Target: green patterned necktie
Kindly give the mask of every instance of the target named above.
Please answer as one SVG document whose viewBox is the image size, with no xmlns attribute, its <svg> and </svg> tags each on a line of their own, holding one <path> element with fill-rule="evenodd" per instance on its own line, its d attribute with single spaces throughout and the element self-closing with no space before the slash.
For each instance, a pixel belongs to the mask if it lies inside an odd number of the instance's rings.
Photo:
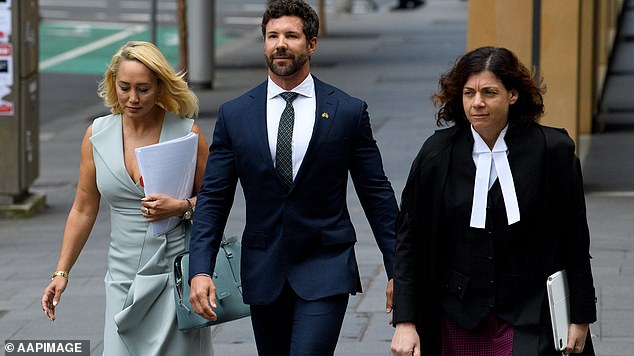
<svg viewBox="0 0 634 356">
<path fill-rule="evenodd" d="M 299 95 L 293 92 L 284 92 L 279 95 L 286 101 L 286 105 L 282 113 L 279 124 L 276 151 L 276 169 L 283 178 L 285 183 L 290 187 L 293 181 L 292 143 L 294 120 L 294 110 L 292 104 L 293 100 Z"/>
</svg>

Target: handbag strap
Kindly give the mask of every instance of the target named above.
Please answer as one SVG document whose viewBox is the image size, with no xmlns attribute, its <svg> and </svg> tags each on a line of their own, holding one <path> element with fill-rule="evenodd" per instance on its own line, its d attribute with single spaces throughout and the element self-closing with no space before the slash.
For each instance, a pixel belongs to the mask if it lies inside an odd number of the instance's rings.
<svg viewBox="0 0 634 356">
<path fill-rule="evenodd" d="M 237 288 L 242 292 L 242 289 L 239 268 L 236 264 L 235 253 L 240 253 L 240 249 L 235 247 L 240 245 L 235 237 L 223 238 L 221 245 L 221 250 L 225 253 L 232 276 L 232 278 Z"/>
<path fill-rule="evenodd" d="M 175 289 L 177 293 L 179 305 L 189 312 L 192 312 L 186 305 L 186 303 L 183 303 L 183 286 L 184 280 L 183 282 L 182 260 L 189 252 L 185 251 L 176 256 L 174 263 L 174 275 Z"/>
</svg>

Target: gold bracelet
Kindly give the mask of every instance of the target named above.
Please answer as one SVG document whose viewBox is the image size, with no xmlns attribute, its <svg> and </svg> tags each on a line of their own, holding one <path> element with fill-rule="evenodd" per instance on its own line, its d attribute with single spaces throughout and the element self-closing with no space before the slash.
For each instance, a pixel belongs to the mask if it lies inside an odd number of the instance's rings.
<svg viewBox="0 0 634 356">
<path fill-rule="evenodd" d="M 66 271 L 55 271 L 51 276 L 51 280 L 52 280 L 57 276 L 61 276 L 67 279 L 68 279 L 68 272 Z"/>
</svg>

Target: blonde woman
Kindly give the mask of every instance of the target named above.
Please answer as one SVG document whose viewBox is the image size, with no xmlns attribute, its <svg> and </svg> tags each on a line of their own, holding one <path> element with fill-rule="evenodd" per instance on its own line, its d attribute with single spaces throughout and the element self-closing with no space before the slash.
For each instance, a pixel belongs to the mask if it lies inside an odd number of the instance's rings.
<svg viewBox="0 0 634 356">
<path fill-rule="evenodd" d="M 207 143 L 204 136 L 192 119 L 198 112 L 198 100 L 180 74 L 176 73 L 156 46 L 150 43 L 136 41 L 127 43 L 116 52 L 97 90 L 112 114 L 95 119 L 83 138 L 77 193 L 66 223 L 60 257 L 50 283 L 44 292 L 41 302 L 44 311 L 51 320 L 56 318 L 55 308 L 68 284 L 68 275 L 88 238 L 97 216 L 101 196 L 105 198 L 110 207 L 111 235 L 107 271 L 105 278 L 106 302 L 104 336 L 104 355 L 210 355 L 212 351 L 210 332 L 208 328 L 186 333 L 177 330 L 170 267 L 175 255 L 186 248 L 185 236 L 190 226 L 191 214 L 202 179 L 208 154 Z M 160 194 L 145 196 L 141 178 L 135 155 L 135 149 L 185 135 L 191 131 L 199 134 L 196 171 L 191 199 L 181 200 Z M 184 222 L 165 234 L 157 236 L 148 233 L 148 223 L 172 216 L 182 217 Z"/>
</svg>

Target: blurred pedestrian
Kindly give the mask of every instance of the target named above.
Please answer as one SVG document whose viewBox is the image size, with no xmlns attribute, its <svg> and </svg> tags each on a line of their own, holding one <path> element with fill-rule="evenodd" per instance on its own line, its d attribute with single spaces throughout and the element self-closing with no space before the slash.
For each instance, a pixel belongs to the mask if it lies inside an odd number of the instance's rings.
<svg viewBox="0 0 634 356">
<path fill-rule="evenodd" d="M 565 269 L 569 278 L 571 322 L 566 353 L 594 354 L 588 325 L 596 320 L 595 293 L 590 265 L 589 238 L 580 163 L 575 154 L 574 143 L 564 130 L 545 127 L 536 122 L 544 113 L 542 90 L 513 53 L 505 48 L 483 47 L 466 53 L 440 79 L 438 92 L 432 97 L 440 108 L 437 114 L 437 125 L 450 125 L 447 129 L 439 130 L 426 141 L 413 163 L 402 197 L 398 226 L 395 269 L 393 320 L 397 327 L 391 344 L 394 355 L 562 355 L 555 351 L 546 292 L 546 279 L 554 272 Z"/>
<path fill-rule="evenodd" d="M 417 8 L 421 6 L 425 5 L 426 1 L 424 0 L 399 0 L 397 6 L 394 7 L 393 10 L 408 10 Z"/>
<path fill-rule="evenodd" d="M 98 213 L 101 196 L 105 198 L 110 208 L 111 236 L 105 280 L 106 292 L 106 311 L 104 333 L 104 355 L 212 355 L 211 336 L 209 328 L 184 333 L 177 329 L 171 272 L 172 259 L 186 248 L 186 240 L 196 193 L 201 184 L 208 153 L 207 143 L 201 131 L 191 118 L 198 113 L 198 100 L 181 75 L 176 73 L 156 46 L 147 42 L 132 41 L 127 43 L 115 53 L 99 87 L 99 94 L 113 114 L 95 119 L 86 131 L 81 148 L 81 157 L 77 193 L 66 223 L 60 257 L 50 283 L 42 295 L 41 306 L 51 321 L 56 318 L 56 308 L 67 285 L 70 271 L 88 238 Z M 135 155 L 136 148 L 183 136 L 190 132 L 198 133 L 198 149 L 193 191 L 189 199 L 181 200 L 162 194 L 144 196 L 144 189 Z M 149 222 L 161 220 L 173 216 L 182 217 L 183 221 L 178 226 L 164 234 L 156 236 L 148 232 Z"/>
<path fill-rule="evenodd" d="M 337 11 L 341 13 L 353 13 L 354 4 L 355 0 L 337 0 L 336 5 L 337 3 Z M 365 6 L 367 11 L 377 11 L 379 7 L 375 0 L 362 0 Z"/>
<path fill-rule="evenodd" d="M 386 289 L 388 309 L 391 305 L 393 255 L 398 208 L 391 185 L 384 173 L 380 154 L 372 133 L 366 103 L 320 81 L 310 73 L 310 60 L 316 50 L 319 21 L 316 12 L 303 0 L 278 0 L 270 3 L 263 16 L 264 53 L 268 70 L 268 79 L 252 90 L 220 107 L 204 181 L 199 194 L 190 248 L 191 301 L 195 311 L 208 319 L 214 319 L 215 295 L 211 275 L 225 225 L 233 202 L 236 186 L 239 179 L 246 201 L 246 224 L 242 238 L 242 283 L 244 301 L 251 305 L 251 318 L 259 356 L 308 355 L 333 355 L 350 295 L 362 291 L 354 248 L 356 236 L 347 207 L 347 181 L 350 174 L 382 255 L 389 281 Z"/>
</svg>

